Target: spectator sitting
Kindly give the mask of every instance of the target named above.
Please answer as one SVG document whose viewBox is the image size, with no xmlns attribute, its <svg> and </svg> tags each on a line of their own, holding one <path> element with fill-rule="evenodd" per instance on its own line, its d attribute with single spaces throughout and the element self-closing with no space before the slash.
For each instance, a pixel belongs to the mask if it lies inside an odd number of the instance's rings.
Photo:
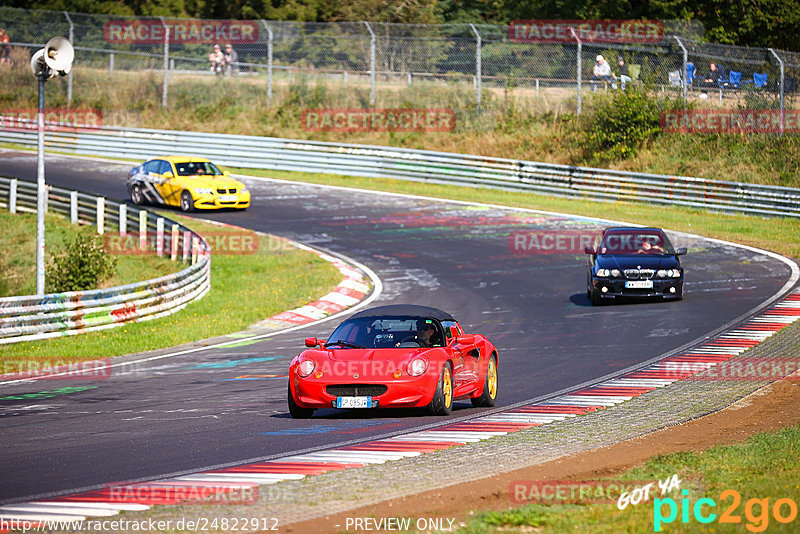
<svg viewBox="0 0 800 534">
<path fill-rule="evenodd" d="M 5 65 L 10 66 L 11 62 L 10 58 L 11 46 L 9 45 L 10 39 L 5 29 L 0 28 L 0 66 Z"/>
<path fill-rule="evenodd" d="M 618 76 L 620 80 L 621 84 L 621 89 L 624 91 L 626 87 L 626 84 L 632 81 L 632 78 L 630 77 L 628 67 L 623 58 L 619 56 L 618 61 Z M 616 89 L 616 84 L 612 84 L 612 88 Z"/>
<path fill-rule="evenodd" d="M 233 48 L 231 43 L 225 44 L 225 50 L 224 55 L 227 68 L 227 73 L 229 76 L 232 72 L 237 74 L 239 69 L 238 62 L 238 54 Z"/>
<path fill-rule="evenodd" d="M 602 80 L 606 82 L 610 82 L 615 78 L 608 63 L 602 55 L 596 55 L 596 62 L 593 68 L 593 82 L 595 81 Z M 592 91 L 595 91 L 596 87 L 594 83 L 592 85 Z"/>
<path fill-rule="evenodd" d="M 703 88 L 700 95 L 701 98 L 708 98 L 707 92 L 705 88 L 712 87 L 719 87 L 720 80 L 723 76 L 723 70 L 715 63 L 711 63 L 710 65 L 708 74 L 703 78 L 697 82 L 697 85 Z"/>
<path fill-rule="evenodd" d="M 211 65 L 210 67 L 210 71 L 218 75 L 222 75 L 224 73 L 225 61 L 225 57 L 221 50 L 220 45 L 215 44 L 212 53 L 209 54 L 208 59 Z"/>
</svg>

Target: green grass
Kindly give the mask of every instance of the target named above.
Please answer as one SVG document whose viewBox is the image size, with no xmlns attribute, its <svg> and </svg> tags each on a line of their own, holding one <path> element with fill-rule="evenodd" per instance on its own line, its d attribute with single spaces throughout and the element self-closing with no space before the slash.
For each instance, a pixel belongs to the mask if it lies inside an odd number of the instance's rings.
<svg viewBox="0 0 800 534">
<path fill-rule="evenodd" d="M 0 210 L 0 250 L 4 251 L 0 259 L 0 297 L 19 295 L 31 295 L 36 293 L 36 214 L 20 213 L 13 215 L 4 210 Z M 116 256 L 117 260 L 116 274 L 101 284 L 101 287 L 111 287 L 158 277 L 180 270 L 180 266 L 165 259 L 153 256 Z M 45 219 L 45 262 L 48 267 L 53 256 L 62 251 L 66 243 L 72 241 L 77 233 L 96 236 L 96 228 L 92 226 L 72 226 L 68 219 L 58 214 L 48 214 Z M 48 279 L 46 269 L 45 276 L 46 283 Z"/>
<path fill-rule="evenodd" d="M 701 453 L 683 452 L 655 457 L 643 465 L 626 472 L 614 480 L 647 481 L 665 480 L 676 473 L 681 480 L 681 490 L 688 490 L 689 515 L 686 523 L 682 523 L 683 495 L 676 491 L 662 497 L 675 499 L 677 514 L 673 522 L 662 526 L 662 532 L 752 532 L 797 532 L 799 518 L 783 525 L 772 516 L 773 507 L 778 499 L 790 499 L 796 506 L 800 506 L 800 466 L 797 460 L 800 449 L 800 425 L 773 432 L 758 434 L 740 444 L 715 447 Z M 658 492 L 648 501 L 619 510 L 616 503 L 564 504 L 556 505 L 528 504 L 513 509 L 480 513 L 458 532 L 467 533 L 523 532 L 532 531 L 547 533 L 554 532 L 633 533 L 654 532 L 654 497 L 661 497 Z M 715 509 L 703 504 L 702 514 L 716 513 L 717 518 L 706 526 L 698 522 L 693 515 L 694 503 L 701 498 L 711 498 L 717 505 Z M 721 514 L 730 507 L 732 516 L 740 516 L 741 524 L 720 524 Z M 765 519 L 761 514 L 760 504 L 748 503 L 752 499 L 766 499 L 769 512 Z M 721 495 L 724 490 L 734 490 L 741 496 L 741 502 L 734 508 L 734 496 Z M 669 517 L 669 504 L 660 504 L 662 517 Z M 783 503 L 780 514 L 788 517 L 791 506 Z"/>
<path fill-rule="evenodd" d="M 1 346 L 2 359 L 16 360 L 22 357 L 49 362 L 79 361 L 168 347 L 238 331 L 280 312 L 312 301 L 333 289 L 342 278 L 337 269 L 314 254 L 296 249 L 273 237 L 260 237 L 257 254 L 231 255 L 216 254 L 212 256 L 211 290 L 204 298 L 187 306 L 183 311 L 162 319 L 131 324 L 105 331 L 55 339 Z M 169 214 L 200 233 L 226 231 L 224 227 L 178 216 Z"/>
<path fill-rule="evenodd" d="M 769 250 L 789 256 L 800 257 L 800 220 L 787 218 L 772 218 L 714 213 L 698 209 L 653 206 L 644 204 L 625 202 L 604 203 L 581 199 L 566 199 L 522 192 L 513 192 L 483 188 L 473 188 L 395 180 L 336 176 L 323 174 L 240 169 L 236 172 L 254 176 L 263 176 L 304 182 L 428 196 L 448 199 L 483 202 L 487 203 L 596 217 L 654 226 L 732 241 Z"/>
</svg>

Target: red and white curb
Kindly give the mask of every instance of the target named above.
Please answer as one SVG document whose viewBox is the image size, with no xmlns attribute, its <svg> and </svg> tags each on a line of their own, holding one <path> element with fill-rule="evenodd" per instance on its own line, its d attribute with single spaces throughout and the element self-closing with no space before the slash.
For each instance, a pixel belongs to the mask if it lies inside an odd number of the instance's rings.
<svg viewBox="0 0 800 534">
<path fill-rule="evenodd" d="M 281 326 L 306 324 L 340 312 L 357 304 L 370 292 L 369 282 L 365 278 L 361 272 L 353 268 L 345 262 L 335 257 L 297 243 L 293 243 L 294 246 L 313 253 L 337 268 L 344 278 L 331 292 L 325 295 L 318 300 L 295 309 L 282 312 L 258 324 L 268 323 L 276 323 Z"/>
<path fill-rule="evenodd" d="M 59 520 L 77 520 L 115 515 L 123 511 L 141 511 L 157 505 L 174 505 L 185 501 L 186 496 L 201 490 L 208 492 L 229 492 L 258 485 L 268 485 L 325 473 L 392 461 L 480 441 L 607 408 L 686 378 L 726 361 L 757 345 L 800 318 L 800 289 L 735 328 L 686 351 L 622 376 L 541 402 L 466 421 L 457 422 L 440 427 L 333 449 L 287 456 L 278 459 L 150 482 L 118 485 L 110 488 L 79 493 L 52 499 L 0 506 L 0 519 L 39 522 Z"/>
</svg>

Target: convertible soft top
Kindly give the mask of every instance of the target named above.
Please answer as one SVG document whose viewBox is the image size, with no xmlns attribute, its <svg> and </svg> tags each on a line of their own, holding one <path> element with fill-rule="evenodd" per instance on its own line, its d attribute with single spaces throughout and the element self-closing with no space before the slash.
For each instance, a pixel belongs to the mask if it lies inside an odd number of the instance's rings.
<svg viewBox="0 0 800 534">
<path fill-rule="evenodd" d="M 389 305 L 372 308 L 362 311 L 352 316 L 351 318 L 378 317 L 384 316 L 405 317 L 405 316 L 431 318 L 441 321 L 455 321 L 455 319 L 448 313 L 433 307 L 414 305 L 400 304 L 402 305 Z"/>
</svg>

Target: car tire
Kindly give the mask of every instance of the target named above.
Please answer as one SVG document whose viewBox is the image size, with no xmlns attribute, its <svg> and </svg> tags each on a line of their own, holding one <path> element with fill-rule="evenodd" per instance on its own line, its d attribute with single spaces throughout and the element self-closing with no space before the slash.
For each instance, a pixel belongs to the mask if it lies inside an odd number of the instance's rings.
<svg viewBox="0 0 800 534">
<path fill-rule="evenodd" d="M 495 405 L 497 390 L 497 359 L 495 354 L 493 353 L 490 358 L 487 369 L 483 390 L 481 396 L 475 398 L 471 398 L 471 402 L 474 407 L 492 407 Z"/>
<path fill-rule="evenodd" d="M 131 199 L 134 204 L 139 205 L 143 205 L 145 200 L 143 195 L 141 187 L 139 184 L 134 184 L 131 188 Z"/>
<path fill-rule="evenodd" d="M 299 419 L 306 419 L 311 418 L 315 410 L 313 409 L 303 408 L 297 405 L 294 399 L 291 391 L 291 387 L 289 385 L 288 390 L 288 405 L 290 414 L 292 418 Z"/>
<path fill-rule="evenodd" d="M 186 190 L 182 192 L 181 197 L 180 207 L 181 211 L 186 212 L 190 212 L 194 211 L 194 205 L 193 198 L 190 192 Z"/>
<path fill-rule="evenodd" d="M 427 408 L 429 412 L 434 415 L 449 415 L 452 409 L 453 389 L 452 372 L 449 363 L 446 363 L 442 369 L 432 401 Z"/>
<path fill-rule="evenodd" d="M 594 290 L 590 290 L 590 300 L 592 305 L 595 306 L 601 306 L 603 302 L 599 291 Z"/>
</svg>

